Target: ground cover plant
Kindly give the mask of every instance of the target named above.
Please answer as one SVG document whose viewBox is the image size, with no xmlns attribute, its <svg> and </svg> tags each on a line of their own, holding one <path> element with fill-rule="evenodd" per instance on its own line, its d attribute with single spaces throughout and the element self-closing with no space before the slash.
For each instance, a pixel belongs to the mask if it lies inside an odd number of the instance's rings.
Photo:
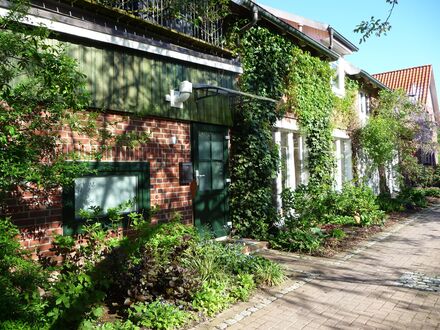
<svg viewBox="0 0 440 330">
<path fill-rule="evenodd" d="M 135 234 L 132 238 L 120 237 L 115 230 L 105 229 L 91 217 L 79 236 L 58 236 L 53 251 L 64 260 L 61 265 L 46 262 L 44 266 L 27 258 L 16 240 L 18 231 L 7 218 L 0 221 L 0 291 L 0 329 L 137 329 L 141 328 L 164 329 L 178 328 L 190 322 L 214 315 L 236 301 L 248 299 L 253 290 L 259 286 L 279 284 L 284 278 L 283 270 L 277 264 L 258 256 L 244 255 L 241 251 L 242 247 L 213 241 L 205 234 L 201 235 L 194 228 L 180 223 L 178 217 L 169 223 L 156 226 L 150 226 L 150 220 L 134 213 L 128 216 Z"/>
</svg>

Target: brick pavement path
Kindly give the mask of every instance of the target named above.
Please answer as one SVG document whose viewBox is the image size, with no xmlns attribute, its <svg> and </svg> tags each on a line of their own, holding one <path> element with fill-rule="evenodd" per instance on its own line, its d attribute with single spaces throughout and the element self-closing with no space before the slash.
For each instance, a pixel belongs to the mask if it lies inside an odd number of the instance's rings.
<svg viewBox="0 0 440 330">
<path fill-rule="evenodd" d="M 283 263 L 288 270 L 290 278 L 283 287 L 259 293 L 248 302 L 236 305 L 209 322 L 199 325 L 196 329 L 386 329 L 440 329 L 440 206 L 436 206 L 411 216 L 406 220 L 358 246 L 355 250 L 330 258 L 305 257 L 301 255 L 268 251 L 264 254 Z"/>
</svg>

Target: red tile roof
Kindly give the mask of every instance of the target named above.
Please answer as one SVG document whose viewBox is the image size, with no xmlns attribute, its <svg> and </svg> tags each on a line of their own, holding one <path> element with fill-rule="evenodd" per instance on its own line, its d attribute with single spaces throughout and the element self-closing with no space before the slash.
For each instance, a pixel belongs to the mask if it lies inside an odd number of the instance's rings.
<svg viewBox="0 0 440 330">
<path fill-rule="evenodd" d="M 391 89 L 395 90 L 401 88 L 405 90 L 407 94 L 414 97 L 423 104 L 426 104 L 432 73 L 432 65 L 425 65 L 423 66 L 415 67 L 404 69 L 381 73 L 373 74 L 373 77 L 380 81 Z"/>
</svg>

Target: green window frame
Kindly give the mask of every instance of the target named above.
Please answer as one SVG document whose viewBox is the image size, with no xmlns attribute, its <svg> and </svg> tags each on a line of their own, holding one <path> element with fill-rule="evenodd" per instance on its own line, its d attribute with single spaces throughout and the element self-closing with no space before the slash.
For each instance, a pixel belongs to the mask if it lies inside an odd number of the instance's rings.
<svg viewBox="0 0 440 330">
<path fill-rule="evenodd" d="M 96 177 L 125 176 L 137 176 L 136 199 L 136 211 L 145 214 L 147 214 L 150 208 L 150 171 L 148 162 L 88 162 L 87 164 L 91 170 L 90 174 L 79 177 L 78 178 Z M 63 187 L 63 235 L 70 235 L 82 232 L 81 228 L 85 221 L 85 220 L 78 217 L 75 213 L 75 191 L 76 185 L 75 183 L 67 187 Z M 106 223 L 106 216 L 102 215 L 103 222 Z M 126 221 L 123 221 L 122 226 L 126 227 Z"/>
</svg>

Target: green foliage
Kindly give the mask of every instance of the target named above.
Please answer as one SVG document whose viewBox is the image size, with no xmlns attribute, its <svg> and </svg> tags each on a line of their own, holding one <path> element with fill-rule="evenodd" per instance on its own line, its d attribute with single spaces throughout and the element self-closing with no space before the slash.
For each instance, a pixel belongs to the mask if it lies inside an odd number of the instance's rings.
<svg viewBox="0 0 440 330">
<path fill-rule="evenodd" d="M 362 130 L 362 146 L 372 160 L 377 166 L 391 161 L 396 154 L 395 145 L 397 130 L 397 123 L 392 117 L 374 116 L 369 119 L 369 120 L 366 126 Z"/>
<path fill-rule="evenodd" d="M 389 212 L 398 212 L 408 210 L 418 209 L 427 207 L 427 201 L 426 196 L 435 196 L 436 192 L 435 188 L 427 189 L 421 189 L 407 188 L 403 190 L 394 198 L 386 194 L 382 194 L 378 196 L 378 203 L 382 211 Z"/>
<path fill-rule="evenodd" d="M 333 179 L 331 170 L 334 166 L 333 143 L 331 119 L 334 105 L 334 96 L 329 83 L 333 74 L 329 64 L 297 48 L 292 48 L 293 58 L 291 64 L 291 69 L 288 74 L 287 104 L 291 110 L 297 115 L 301 130 L 305 136 L 308 155 L 309 184 L 315 187 L 318 193 L 321 188 L 326 189 L 332 186 Z"/>
<path fill-rule="evenodd" d="M 390 31 L 391 27 L 389 20 L 391 16 L 395 6 L 398 4 L 398 0 L 386 0 L 386 2 L 390 4 L 391 8 L 389 11 L 388 15 L 385 20 L 378 19 L 373 16 L 367 21 L 363 21 L 356 26 L 354 30 L 355 33 L 361 33 L 361 38 L 359 42 L 360 43 L 364 42 L 374 34 L 379 38 L 382 34 L 385 35 Z"/>
<path fill-rule="evenodd" d="M 423 175 L 423 166 L 418 163 L 416 156 L 416 150 L 426 150 L 432 143 L 432 128 L 427 118 L 425 113 L 419 104 L 415 104 L 409 100 L 404 91 L 398 90 L 396 91 L 381 91 L 378 99 L 372 109 L 373 116 L 370 117 L 365 127 L 361 129 L 360 135 L 360 147 L 371 163 L 371 168 L 369 168 L 369 174 L 373 173 L 373 171 L 378 170 L 380 182 L 380 192 L 385 195 L 390 193 L 386 183 L 386 175 L 385 168 L 392 165 L 392 161 L 397 159 L 398 163 L 393 168 L 400 175 L 401 183 L 401 189 L 407 186 L 416 185 L 418 180 L 424 180 Z"/>
<path fill-rule="evenodd" d="M 248 274 L 244 273 L 246 274 L 238 274 L 236 278 L 235 277 L 235 282 L 231 289 L 230 288 L 230 293 L 233 298 L 237 300 L 243 301 L 247 301 L 248 300 L 250 295 L 255 288 L 256 286 L 254 279 L 254 277 L 252 274 Z"/>
<path fill-rule="evenodd" d="M 321 230 L 330 224 L 344 225 L 357 225 L 366 226 L 382 224 L 385 217 L 384 212 L 380 210 L 375 197 L 371 189 L 362 184 L 345 183 L 341 192 L 337 192 L 330 189 L 321 191 L 317 195 L 315 189 L 305 186 L 300 186 L 294 191 L 287 189 L 282 193 L 283 209 L 283 218 L 284 224 L 275 232 L 270 241 L 272 247 L 290 251 L 299 251 L 311 253 L 318 250 L 326 237 L 342 238 L 345 233 Z"/>
<path fill-rule="evenodd" d="M 398 198 L 404 206 L 408 209 L 416 209 L 423 208 L 427 207 L 427 202 L 424 190 L 407 188 L 407 189 L 402 190 L 398 196 Z"/>
<path fill-rule="evenodd" d="M 363 184 L 354 185 L 354 184 L 350 182 L 345 184 L 344 185 L 342 191 L 336 194 L 336 201 L 334 205 L 334 210 L 332 213 L 338 216 L 351 217 L 351 222 L 357 224 L 364 226 L 376 224 L 382 224 L 385 216 L 383 212 L 379 210 L 379 207 L 376 202 L 376 197 L 371 188 Z"/>
<path fill-rule="evenodd" d="M 358 96 L 359 90 L 359 86 L 357 81 L 345 77 L 345 94 L 343 97 L 335 96 L 334 99 L 334 108 L 332 116 L 332 121 L 335 127 L 351 131 L 355 129 L 360 125 L 357 113 L 356 105 L 356 101 Z"/>
<path fill-rule="evenodd" d="M 387 194 L 381 194 L 377 196 L 377 202 L 381 210 L 387 213 L 394 212 L 398 212 L 405 211 L 405 206 L 399 198 L 392 198 L 391 195 Z"/>
<path fill-rule="evenodd" d="M 65 162 L 68 157 L 75 160 L 74 155 L 63 155 L 57 145 L 58 137 L 57 132 L 69 115 L 84 108 L 89 101 L 85 88 L 86 77 L 77 70 L 77 63 L 66 55 L 62 46 L 50 43 L 48 30 L 41 27 L 36 28 L 20 23 L 28 9 L 26 1 L 11 1 L 12 9 L 9 14 L 0 18 L 0 50 L 0 127 L 0 195 L 5 194 L 18 185 L 25 189 L 29 189 L 28 183 L 33 183 L 36 188 L 53 188 L 86 171 L 86 167 L 76 162 Z"/>
<path fill-rule="evenodd" d="M 308 150 L 308 167 L 310 175 L 310 183 L 319 191 L 324 186 L 329 188 L 332 184 L 331 168 L 334 166 L 332 130 L 331 120 L 334 98 L 329 82 L 333 73 L 327 63 L 301 50 L 288 40 L 261 27 L 257 27 L 246 32 L 240 41 L 237 51 L 240 55 L 244 70 L 240 83 L 241 90 L 276 99 L 280 99 L 283 95 L 287 95 L 287 106 L 277 106 L 264 102 L 251 102 L 241 105 L 235 115 L 234 121 L 231 165 L 232 175 L 232 183 L 230 188 L 232 217 L 235 228 L 241 235 L 264 239 L 276 218 L 272 197 L 271 185 L 279 164 L 278 153 L 272 139 L 272 131 L 274 123 L 283 116 L 286 110 L 292 110 L 298 118 L 303 133 L 306 137 L 306 143 Z M 232 41 L 237 36 L 232 34 Z"/>
<path fill-rule="evenodd" d="M 192 306 L 196 311 L 200 311 L 209 316 L 212 316 L 224 309 L 228 307 L 234 300 L 227 289 L 228 284 L 226 279 L 221 279 L 223 280 L 218 280 L 206 282 L 203 283 L 201 290 L 195 293 L 193 297 Z"/>
<path fill-rule="evenodd" d="M 261 257 L 244 255 L 239 245 L 230 245 L 202 238 L 195 229 L 175 221 L 157 226 L 147 226 L 148 220 L 141 216 L 129 215 L 135 224 L 136 236 L 131 238 L 115 236 L 109 239 L 109 235 L 115 235 L 114 231 L 106 229 L 89 214 L 89 223 L 85 225 L 82 233 L 74 236 L 57 236 L 53 251 L 64 260 L 62 265 L 52 265 L 50 276 L 36 262 L 26 259 L 15 237 L 19 231 L 7 220 L 0 221 L 0 292 L 0 316 L 3 328 L 44 329 L 138 329 L 142 327 L 157 329 L 170 329 L 182 326 L 197 310 L 199 314 L 213 315 L 237 300 L 247 300 L 257 285 L 278 285 L 284 278 L 284 272 L 278 265 Z M 101 324 L 105 305 L 117 311 L 125 320 L 110 325 Z"/>
<path fill-rule="evenodd" d="M 342 229 L 338 228 L 335 228 L 331 230 L 328 236 L 334 238 L 338 239 L 342 239 L 342 238 L 346 237 L 346 233 Z"/>
<path fill-rule="evenodd" d="M 6 219 L 0 219 L 0 321 L 8 322 L 9 326 L 1 325 L 7 327 L 23 323 L 23 328 L 25 323 L 31 327 L 38 324 L 36 321 L 45 318 L 44 311 L 46 304 L 40 295 L 39 290 L 47 285 L 46 274 L 39 265 L 29 259 L 25 251 L 21 248 L 16 236 L 20 233 L 7 217 Z"/>
<path fill-rule="evenodd" d="M 251 258 L 251 266 L 252 274 L 254 274 L 255 280 L 258 285 L 262 285 L 261 284 L 269 286 L 273 286 L 281 284 L 285 279 L 285 275 L 282 267 L 278 264 L 261 257 L 255 256 Z"/>
<path fill-rule="evenodd" d="M 272 248 L 284 250 L 289 251 L 295 251 L 302 252 L 311 253 L 317 250 L 321 246 L 324 236 L 320 234 L 317 227 L 311 228 L 300 229 L 293 226 L 287 225 L 274 236 L 270 241 Z"/>
<path fill-rule="evenodd" d="M 272 128 L 277 119 L 282 117 L 283 111 L 274 104 L 262 101 L 251 101 L 239 105 L 234 115 L 234 126 L 232 130 L 231 169 L 230 201 L 232 221 L 236 230 L 242 235 L 248 237 L 264 238 L 269 228 L 276 217 L 276 211 L 273 205 L 271 183 L 276 174 L 279 161 L 278 153 L 272 137 Z M 276 99 L 280 99 L 285 92 L 286 75 L 289 71 L 292 58 L 292 44 L 282 37 L 277 35 L 262 27 L 256 27 L 246 32 L 241 38 L 239 46 L 236 50 L 240 56 L 244 71 L 239 83 L 241 91 L 247 92 Z M 236 40 L 234 33 L 231 40 Z"/>
<path fill-rule="evenodd" d="M 150 303 L 144 303 L 140 302 L 131 306 L 128 312 L 128 318 L 133 324 L 150 329 L 154 329 L 167 330 L 179 328 L 187 322 L 189 318 L 189 313 L 182 310 L 173 305 L 163 301 L 156 300 Z"/>
<path fill-rule="evenodd" d="M 436 187 L 432 187 L 428 188 L 424 188 L 423 191 L 425 195 L 426 196 L 440 198 L 440 188 Z"/>
</svg>

